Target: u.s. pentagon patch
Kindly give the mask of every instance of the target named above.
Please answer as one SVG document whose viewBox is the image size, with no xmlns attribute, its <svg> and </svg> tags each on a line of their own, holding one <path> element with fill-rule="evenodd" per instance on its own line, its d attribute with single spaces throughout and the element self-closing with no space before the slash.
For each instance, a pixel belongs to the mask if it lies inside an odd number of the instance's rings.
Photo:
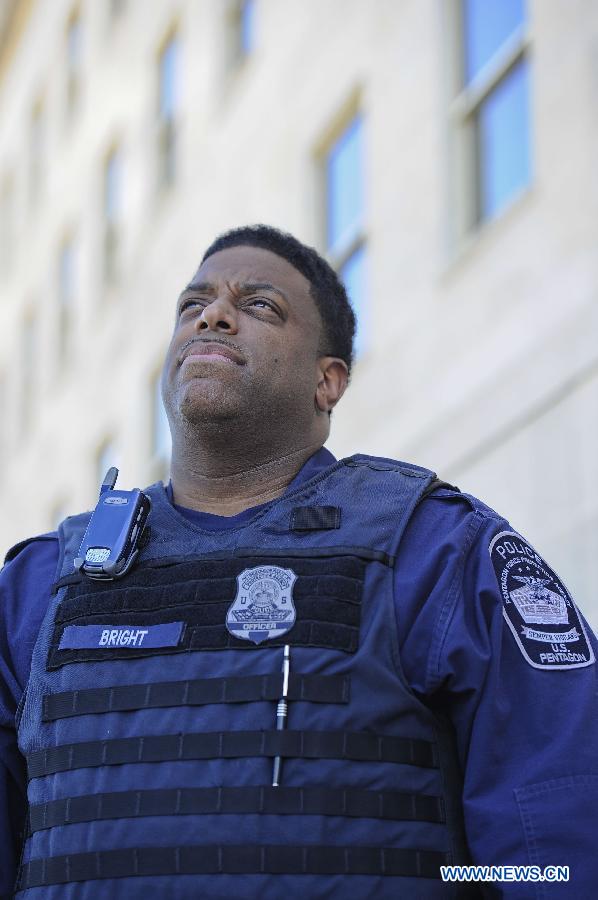
<svg viewBox="0 0 598 900">
<path fill-rule="evenodd" d="M 577 609 L 563 583 L 554 572 L 526 541 L 514 532 L 500 532 L 491 542 L 489 551 L 503 599 L 503 614 L 525 659 L 531 666 L 541 669 L 566 669 L 584 667 L 594 663 L 595 657 Z"/>
</svg>

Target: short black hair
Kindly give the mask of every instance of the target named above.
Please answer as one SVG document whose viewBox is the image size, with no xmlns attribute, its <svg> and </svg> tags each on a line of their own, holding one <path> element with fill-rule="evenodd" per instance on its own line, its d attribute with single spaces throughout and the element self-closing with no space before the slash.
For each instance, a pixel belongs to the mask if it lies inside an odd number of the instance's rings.
<svg viewBox="0 0 598 900">
<path fill-rule="evenodd" d="M 346 364 L 350 376 L 353 360 L 353 345 L 356 326 L 356 319 L 343 284 L 334 270 L 315 249 L 302 243 L 292 235 L 271 226 L 258 224 L 251 226 L 244 226 L 227 231 L 215 239 L 204 253 L 201 263 L 216 252 L 236 246 L 252 246 L 268 250 L 285 259 L 309 281 L 311 294 L 321 317 L 323 328 L 320 354 L 341 358 Z"/>
</svg>

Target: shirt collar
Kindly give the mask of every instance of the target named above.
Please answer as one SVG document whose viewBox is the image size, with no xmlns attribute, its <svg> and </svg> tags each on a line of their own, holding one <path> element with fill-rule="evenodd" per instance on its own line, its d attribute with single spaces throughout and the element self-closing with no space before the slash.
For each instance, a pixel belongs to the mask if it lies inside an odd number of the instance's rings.
<svg viewBox="0 0 598 900">
<path fill-rule="evenodd" d="M 221 516 L 187 508 L 173 503 L 173 496 L 172 485 L 170 481 L 165 489 L 170 502 L 178 512 L 195 524 L 205 529 L 223 530 L 237 527 L 253 517 L 257 511 L 269 505 L 272 501 L 249 508 L 233 516 Z M 326 448 L 322 446 L 304 464 L 285 490 L 282 496 L 314 476 L 320 471 L 336 462 L 336 457 Z"/>
</svg>

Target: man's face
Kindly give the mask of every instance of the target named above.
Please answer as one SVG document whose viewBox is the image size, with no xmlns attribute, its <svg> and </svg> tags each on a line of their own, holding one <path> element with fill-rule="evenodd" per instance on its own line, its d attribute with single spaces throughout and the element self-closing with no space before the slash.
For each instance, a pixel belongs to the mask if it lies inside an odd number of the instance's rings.
<svg viewBox="0 0 598 900">
<path fill-rule="evenodd" d="M 315 417 L 314 398 L 319 376 L 318 357 L 322 326 L 320 315 L 310 294 L 308 280 L 283 258 L 267 250 L 248 246 L 236 246 L 213 254 L 202 265 L 178 301 L 175 327 L 164 365 L 163 390 L 165 405 L 174 428 L 181 417 L 192 423 L 224 422 L 232 418 L 244 416 L 255 422 L 257 412 L 264 424 L 285 422 L 304 430 Z M 221 358 L 218 351 L 234 358 Z"/>
</svg>

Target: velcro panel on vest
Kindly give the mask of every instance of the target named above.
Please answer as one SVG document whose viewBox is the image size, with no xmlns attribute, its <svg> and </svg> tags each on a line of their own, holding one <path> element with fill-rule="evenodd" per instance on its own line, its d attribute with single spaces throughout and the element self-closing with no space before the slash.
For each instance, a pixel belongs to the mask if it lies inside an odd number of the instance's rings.
<svg viewBox="0 0 598 900">
<path fill-rule="evenodd" d="M 42 721 L 49 721 L 82 715 L 155 708 L 227 703 L 239 703 L 265 700 L 276 701 L 283 695 L 283 674 L 238 677 L 233 677 L 122 685 L 57 693 L 43 696 Z M 287 699 L 318 703 L 336 703 L 345 704 L 349 702 L 350 680 L 348 676 L 331 676 L 290 674 L 288 682 Z"/>
<path fill-rule="evenodd" d="M 27 767 L 29 780 L 62 771 L 70 771 L 81 768 L 137 763 L 226 758 L 272 757 L 351 760 L 398 763 L 428 768 L 438 768 L 436 744 L 419 739 L 411 739 L 365 732 L 288 731 L 247 731 L 190 733 L 142 736 L 138 737 L 67 744 L 35 751 L 27 755 Z"/>
<path fill-rule="evenodd" d="M 341 511 L 339 507 L 331 506 L 312 506 L 308 507 L 294 507 L 291 514 L 290 531 L 303 531 L 337 529 L 340 528 Z"/>
<path fill-rule="evenodd" d="M 289 568 L 297 575 L 292 594 L 296 612 L 296 622 L 289 631 L 268 641 L 268 646 L 295 645 L 320 647 L 354 653 L 358 646 L 362 596 L 366 562 L 357 556 L 329 556 L 320 558 L 274 556 L 237 559 L 201 559 L 168 565 L 147 565 L 134 570 L 122 582 L 94 582 L 88 579 L 68 586 L 65 598 L 57 609 L 54 632 L 48 656 L 47 668 L 51 670 L 72 662 L 133 658 L 194 650 L 255 649 L 256 645 L 233 636 L 226 627 L 226 615 L 237 594 L 237 578 L 245 569 L 269 564 Z M 76 626 L 103 625 L 138 628 L 176 622 L 184 622 L 181 640 L 176 645 L 157 648 L 132 646 L 71 648 L 59 649 L 63 633 L 68 624 L 76 622 Z"/>
<path fill-rule="evenodd" d="M 192 788 L 124 791 L 78 796 L 31 805 L 29 809 L 29 833 L 59 826 L 90 821 L 153 816 L 229 814 L 314 815 L 444 823 L 445 817 L 442 799 L 436 796 L 396 792 L 343 788 L 250 786 L 244 787 Z"/>
<path fill-rule="evenodd" d="M 31 860 L 22 867 L 17 890 L 48 885 L 99 879 L 140 876 L 220 874 L 320 874 L 367 875 L 440 878 L 440 866 L 450 862 L 450 855 L 439 851 L 376 847 L 254 845 L 201 845 L 172 847 L 147 847 L 82 853 Z"/>
</svg>

